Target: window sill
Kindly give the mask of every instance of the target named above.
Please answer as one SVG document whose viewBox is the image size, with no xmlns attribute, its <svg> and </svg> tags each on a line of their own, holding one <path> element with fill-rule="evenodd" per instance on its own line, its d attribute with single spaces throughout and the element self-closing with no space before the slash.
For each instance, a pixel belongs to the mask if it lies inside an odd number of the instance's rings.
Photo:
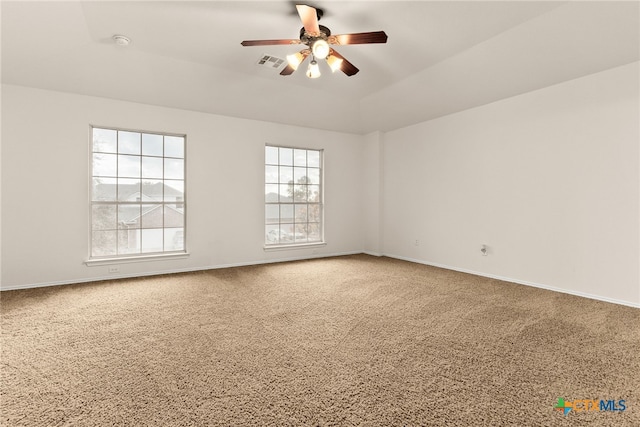
<svg viewBox="0 0 640 427">
<path fill-rule="evenodd" d="M 145 255 L 125 257 L 105 258 L 101 258 L 89 259 L 84 261 L 85 265 L 90 266 L 96 266 L 118 264 L 135 263 L 151 261 L 170 260 L 181 259 L 188 258 L 190 254 L 187 252 L 179 252 L 181 253 L 159 254 Z"/>
<path fill-rule="evenodd" d="M 263 247 L 264 251 L 278 251 L 287 250 L 304 249 L 315 248 L 319 247 L 326 246 L 326 242 L 316 242 L 314 243 L 288 244 L 286 245 L 268 245 Z"/>
</svg>

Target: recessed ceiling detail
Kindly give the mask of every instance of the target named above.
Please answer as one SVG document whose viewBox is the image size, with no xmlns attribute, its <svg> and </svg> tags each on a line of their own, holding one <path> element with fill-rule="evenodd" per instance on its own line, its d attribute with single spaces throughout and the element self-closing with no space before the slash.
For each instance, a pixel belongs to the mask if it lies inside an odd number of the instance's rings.
<svg viewBox="0 0 640 427">
<path fill-rule="evenodd" d="M 289 1 L 145 1 L 3 1 L 0 14 L 2 83 L 86 95 L 234 117 L 359 134 L 391 130 L 440 117 L 640 60 L 639 32 L 640 2 L 526 1 L 317 1 L 326 12 L 320 22 L 332 30 L 328 39 L 342 31 L 357 32 L 383 28 L 390 38 L 387 43 L 373 46 L 329 44 L 362 70 L 354 78 L 345 78 L 342 72 L 330 73 L 325 61 L 317 59 L 323 77 L 311 81 L 304 75 L 312 54 L 305 61 L 304 68 L 286 77 L 278 75 L 288 62 L 276 69 L 255 65 L 264 54 L 280 59 L 309 47 L 300 43 L 245 49 L 237 43 L 248 38 L 268 39 L 275 35 L 300 41 L 301 17 Z M 115 45 L 113 34 L 126 36 L 132 43 L 126 48 Z M 313 105 L 313 114 L 299 105 Z"/>
</svg>

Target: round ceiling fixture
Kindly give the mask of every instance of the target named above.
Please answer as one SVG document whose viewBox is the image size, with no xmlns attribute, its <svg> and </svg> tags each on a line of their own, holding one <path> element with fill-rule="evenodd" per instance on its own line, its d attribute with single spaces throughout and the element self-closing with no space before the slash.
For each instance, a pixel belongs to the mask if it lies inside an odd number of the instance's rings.
<svg viewBox="0 0 640 427">
<path fill-rule="evenodd" d="M 121 35 L 115 35 L 111 38 L 115 41 L 115 43 L 120 46 L 125 46 L 129 45 L 131 41 L 130 40 L 128 37 Z"/>
</svg>

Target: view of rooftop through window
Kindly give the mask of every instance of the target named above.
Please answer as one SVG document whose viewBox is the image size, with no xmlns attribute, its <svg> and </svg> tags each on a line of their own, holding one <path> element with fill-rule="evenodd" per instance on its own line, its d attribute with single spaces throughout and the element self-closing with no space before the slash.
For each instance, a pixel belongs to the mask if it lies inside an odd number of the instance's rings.
<svg viewBox="0 0 640 427">
<path fill-rule="evenodd" d="M 265 246 L 315 243 L 323 242 L 322 217 L 322 151 L 284 147 L 266 146 L 265 151 Z"/>
<path fill-rule="evenodd" d="M 97 258 L 173 252 L 184 252 L 185 248 L 185 135 L 168 135 L 92 127 L 91 195 L 91 258 Z"/>
</svg>

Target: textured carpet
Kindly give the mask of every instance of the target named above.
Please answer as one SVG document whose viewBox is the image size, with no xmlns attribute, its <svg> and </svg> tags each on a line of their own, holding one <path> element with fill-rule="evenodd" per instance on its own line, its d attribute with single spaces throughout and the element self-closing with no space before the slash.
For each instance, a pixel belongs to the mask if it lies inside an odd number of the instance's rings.
<svg viewBox="0 0 640 427">
<path fill-rule="evenodd" d="M 2 321 L 1 422 L 6 426 L 202 425 L 241 426 L 245 425 L 496 426 L 549 426 L 553 425 L 640 426 L 640 310 L 392 259 L 359 255 L 353 256 L 134 279 L 4 292 L 1 296 Z M 625 411 L 580 411 L 580 404 L 566 415 L 553 408 L 558 400 L 625 400 Z"/>
</svg>

